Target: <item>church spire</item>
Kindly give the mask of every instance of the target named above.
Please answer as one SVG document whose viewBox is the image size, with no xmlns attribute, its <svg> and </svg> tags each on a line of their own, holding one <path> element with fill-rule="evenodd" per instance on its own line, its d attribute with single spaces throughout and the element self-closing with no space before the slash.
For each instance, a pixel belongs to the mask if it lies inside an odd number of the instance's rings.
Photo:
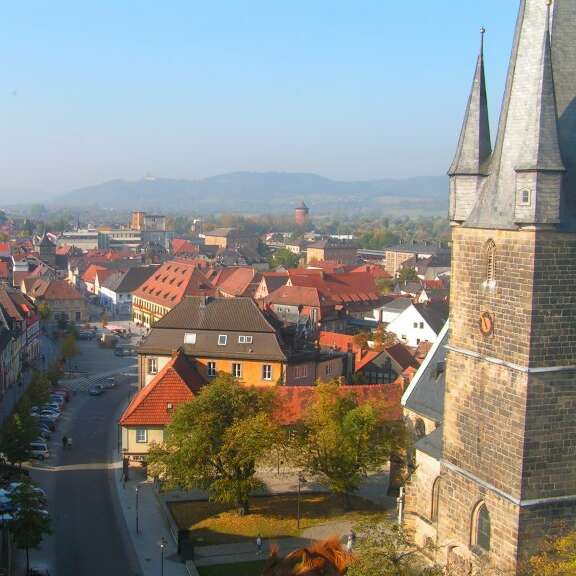
<svg viewBox="0 0 576 576">
<path fill-rule="evenodd" d="M 468 227 L 492 229 L 516 229 L 520 226 L 559 226 L 564 230 L 576 230 L 576 105 L 576 76 L 572 68 L 576 60 L 576 44 L 573 39 L 576 25 L 576 2 L 569 0 L 522 0 L 519 15 L 496 143 L 489 164 L 489 175 L 483 184 L 476 203 L 464 224 Z"/>
<path fill-rule="evenodd" d="M 492 150 L 491 144 L 484 61 L 484 41 L 485 29 L 481 27 L 481 44 L 471 91 L 455 157 L 449 171 L 449 176 L 460 175 L 477 175 L 483 173 L 485 162 L 489 159 Z"/>
<path fill-rule="evenodd" d="M 453 163 L 449 170 L 450 182 L 450 219 L 453 225 L 459 224 L 466 220 L 477 200 L 481 186 L 487 174 L 486 167 L 492 153 L 484 65 L 484 41 L 485 29 L 482 27 L 480 50 L 477 61 L 474 77 L 456 154 Z"/>
<path fill-rule="evenodd" d="M 515 169 L 519 172 L 524 171 L 564 171 L 564 165 L 561 156 L 558 129 L 558 119 L 552 65 L 552 56 L 550 32 L 550 11 L 552 0 L 546 0 L 547 8 L 542 49 L 539 65 L 539 77 L 534 102 L 529 111 L 528 121 L 522 151 L 519 162 Z"/>
</svg>

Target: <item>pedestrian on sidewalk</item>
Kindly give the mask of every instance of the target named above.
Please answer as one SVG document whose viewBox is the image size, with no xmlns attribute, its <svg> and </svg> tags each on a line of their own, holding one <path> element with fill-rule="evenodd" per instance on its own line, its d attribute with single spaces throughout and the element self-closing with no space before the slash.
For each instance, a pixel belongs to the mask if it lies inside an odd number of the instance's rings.
<svg viewBox="0 0 576 576">
<path fill-rule="evenodd" d="M 258 556 L 260 556 L 262 554 L 262 550 L 263 546 L 262 539 L 260 534 L 259 533 L 256 539 L 257 555 Z"/>
<path fill-rule="evenodd" d="M 352 553 L 354 544 L 355 535 L 353 531 L 349 531 L 351 532 L 348 534 L 346 546 L 346 550 L 349 554 Z"/>
<path fill-rule="evenodd" d="M 72 449 L 72 439 L 70 436 L 67 441 L 68 449 Z"/>
<path fill-rule="evenodd" d="M 68 440 L 67 436 L 65 434 L 62 438 L 62 448 L 65 450 L 67 448 Z"/>
</svg>

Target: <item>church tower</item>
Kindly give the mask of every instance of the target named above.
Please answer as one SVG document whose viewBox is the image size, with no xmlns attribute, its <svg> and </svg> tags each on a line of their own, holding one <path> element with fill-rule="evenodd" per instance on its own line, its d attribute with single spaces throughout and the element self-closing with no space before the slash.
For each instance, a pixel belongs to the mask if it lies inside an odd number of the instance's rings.
<svg viewBox="0 0 576 576">
<path fill-rule="evenodd" d="M 450 326 L 446 372 L 442 450 L 437 505 L 437 545 L 446 563 L 467 573 L 472 567 L 488 563 L 508 574 L 515 574 L 522 559 L 534 553 L 545 537 L 576 522 L 576 72 L 576 0 L 521 0 L 520 9 L 496 143 L 491 152 L 482 52 L 479 60 L 455 161 L 450 170 L 453 247 Z"/>
</svg>

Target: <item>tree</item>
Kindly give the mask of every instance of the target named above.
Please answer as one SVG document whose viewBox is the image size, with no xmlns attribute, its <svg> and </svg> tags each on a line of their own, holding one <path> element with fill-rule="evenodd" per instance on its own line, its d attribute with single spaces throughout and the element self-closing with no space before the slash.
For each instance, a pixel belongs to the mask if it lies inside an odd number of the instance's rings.
<svg viewBox="0 0 576 576">
<path fill-rule="evenodd" d="M 326 384 L 319 384 L 315 389 L 315 393 L 296 438 L 295 455 L 297 462 L 307 473 L 325 483 L 333 493 L 342 495 L 349 506 L 349 495 L 355 491 L 368 473 L 380 469 L 389 459 L 391 453 L 401 446 L 403 438 L 402 430 L 397 426 L 385 426 L 379 414 L 378 405 L 359 404 L 355 393 L 342 393 L 337 382 Z"/>
<path fill-rule="evenodd" d="M 530 559 L 527 572 L 531 576 L 571 576 L 576 574 L 576 531 L 571 531 L 560 537 L 547 539 L 541 552 Z"/>
<path fill-rule="evenodd" d="M 353 561 L 348 569 L 347 576 L 440 576 L 445 573 L 439 566 L 427 566 L 422 562 L 419 549 L 408 537 L 399 526 L 382 522 L 363 525 L 359 530 L 357 535 L 358 539 Z"/>
<path fill-rule="evenodd" d="M 369 333 L 365 331 L 361 331 L 353 336 L 353 343 L 357 346 L 364 350 L 368 348 L 368 343 L 370 338 L 370 334 Z"/>
<path fill-rule="evenodd" d="M 200 488 L 208 491 L 212 500 L 217 502 L 237 505 L 242 515 L 249 513 L 249 494 L 263 484 L 256 477 L 256 463 L 273 449 L 278 437 L 278 430 L 271 418 L 273 407 L 273 395 L 239 385 L 230 375 L 221 374 L 192 401 L 179 407 L 166 431 L 166 439 L 163 445 L 152 447 L 149 454 L 149 468 L 165 478 L 169 485 L 185 488 Z"/>
<path fill-rule="evenodd" d="M 50 308 L 46 302 L 41 302 L 38 306 L 38 312 L 42 321 L 47 321 L 50 317 L 51 316 L 51 312 Z"/>
<path fill-rule="evenodd" d="M 289 250 L 285 248 L 279 248 L 274 254 L 271 260 L 271 267 L 274 268 L 282 266 L 287 269 L 297 268 L 299 264 L 300 259 L 298 255 L 293 253 Z"/>
<path fill-rule="evenodd" d="M 30 443 L 36 439 L 38 435 L 38 426 L 34 417 L 30 416 L 29 411 L 29 404 L 24 402 L 21 406 L 20 410 L 10 417 L 0 431 L 0 451 L 8 462 L 14 465 L 18 465 L 30 459 Z"/>
<path fill-rule="evenodd" d="M 392 333 L 387 332 L 383 324 L 379 324 L 374 333 L 375 350 L 381 351 L 395 343 L 397 337 Z"/>
<path fill-rule="evenodd" d="M 47 376 L 38 372 L 34 372 L 29 386 L 26 393 L 31 405 L 41 405 L 47 403 L 50 398 L 50 382 Z"/>
<path fill-rule="evenodd" d="M 62 343 L 60 350 L 60 355 L 65 362 L 70 360 L 79 354 L 80 352 L 75 336 L 72 332 L 65 337 Z"/>
<path fill-rule="evenodd" d="M 44 374 L 50 385 L 53 387 L 57 386 L 59 382 L 63 375 L 62 369 L 58 363 L 52 363 L 49 367 Z"/>
<path fill-rule="evenodd" d="M 25 482 L 15 490 L 11 497 L 14 507 L 13 518 L 10 522 L 10 529 L 17 547 L 26 551 L 26 573 L 30 574 L 29 553 L 30 549 L 38 549 L 42 541 L 44 535 L 51 533 L 51 523 L 49 515 L 44 509 L 43 497 L 37 492 L 33 490 L 32 486 Z"/>
<path fill-rule="evenodd" d="M 398 278 L 402 283 L 416 281 L 418 280 L 418 277 L 415 268 L 406 267 L 401 269 L 399 273 Z"/>
<path fill-rule="evenodd" d="M 378 289 L 382 295 L 387 295 L 393 292 L 394 288 L 394 281 L 389 278 L 378 278 L 376 281 L 376 285 Z"/>
</svg>

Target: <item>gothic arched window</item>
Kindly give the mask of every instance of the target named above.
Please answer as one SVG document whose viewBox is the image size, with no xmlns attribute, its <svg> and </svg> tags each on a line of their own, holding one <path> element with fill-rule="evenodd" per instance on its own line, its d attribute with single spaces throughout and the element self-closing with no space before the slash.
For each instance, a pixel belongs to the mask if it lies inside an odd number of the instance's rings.
<svg viewBox="0 0 576 576">
<path fill-rule="evenodd" d="M 473 544 L 477 547 L 486 552 L 490 551 L 491 545 L 491 524 L 489 512 L 485 504 L 481 503 L 476 509 L 474 516 L 473 533 Z"/>
<path fill-rule="evenodd" d="M 496 246 L 494 241 L 491 238 L 486 244 L 485 248 L 486 258 L 486 281 L 490 282 L 495 280 L 496 252 Z"/>
<path fill-rule="evenodd" d="M 438 512 L 440 489 L 440 484 L 441 480 L 439 476 L 434 482 L 432 489 L 431 514 L 431 521 L 436 522 L 438 518 Z"/>
</svg>

